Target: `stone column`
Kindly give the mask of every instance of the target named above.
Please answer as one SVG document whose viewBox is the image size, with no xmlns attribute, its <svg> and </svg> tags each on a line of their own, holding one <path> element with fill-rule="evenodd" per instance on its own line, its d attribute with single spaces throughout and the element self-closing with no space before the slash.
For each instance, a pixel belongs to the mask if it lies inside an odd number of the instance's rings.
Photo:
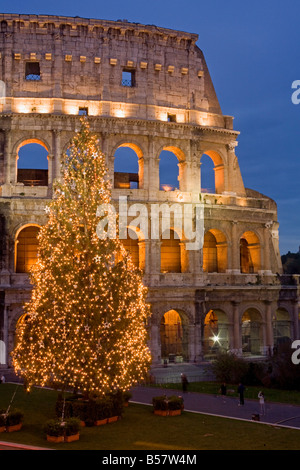
<svg viewBox="0 0 300 470">
<path fill-rule="evenodd" d="M 299 309 L 298 302 L 296 299 L 293 304 L 293 338 L 294 340 L 299 339 Z"/>
<path fill-rule="evenodd" d="M 272 223 L 270 224 L 265 224 L 264 233 L 264 252 L 263 261 L 264 265 L 261 267 L 263 270 L 268 272 L 271 273 L 270 258 L 270 230 L 269 230 Z"/>
<path fill-rule="evenodd" d="M 48 154 L 47 158 L 48 162 L 48 187 L 51 191 L 53 185 L 54 177 L 54 167 L 53 162 L 54 164 L 54 155 L 52 154 Z"/>
<path fill-rule="evenodd" d="M 240 274 L 240 249 L 239 242 L 237 239 L 237 222 L 235 221 L 231 221 L 232 226 L 231 233 L 231 264 L 229 268 L 229 271 L 234 274 Z"/>
<path fill-rule="evenodd" d="M 237 354 L 241 354 L 242 349 L 240 331 L 240 327 L 239 306 L 239 302 L 234 301 L 232 302 L 233 308 L 233 331 L 234 335 L 233 340 L 234 350 L 235 350 Z"/>
<path fill-rule="evenodd" d="M 60 180 L 62 176 L 61 173 L 61 131 L 59 130 L 53 130 L 53 134 L 54 146 L 53 144 L 54 152 L 54 159 L 52 168 L 52 184 L 54 180 L 55 179 Z"/>
<path fill-rule="evenodd" d="M 149 347 L 153 358 L 153 363 L 158 365 L 161 361 L 161 350 L 159 338 L 159 326 L 155 324 L 151 323 L 150 334 L 150 343 Z"/>
<path fill-rule="evenodd" d="M 179 161 L 178 165 L 179 171 L 178 177 L 179 185 L 179 190 L 183 192 L 185 192 L 187 191 L 188 183 L 187 183 L 189 180 L 188 175 L 190 175 L 190 162 L 183 161 Z"/>
<path fill-rule="evenodd" d="M 266 323 L 266 347 L 268 352 L 269 346 L 271 349 L 272 350 L 274 342 L 273 334 L 272 315 L 272 302 L 270 301 L 265 301 L 266 308 L 265 313 Z"/>
</svg>

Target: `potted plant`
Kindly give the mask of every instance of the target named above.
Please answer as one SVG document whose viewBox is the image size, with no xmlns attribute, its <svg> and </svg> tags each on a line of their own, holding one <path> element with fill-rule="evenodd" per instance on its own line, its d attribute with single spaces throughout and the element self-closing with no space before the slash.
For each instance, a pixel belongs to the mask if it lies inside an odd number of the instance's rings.
<svg viewBox="0 0 300 470">
<path fill-rule="evenodd" d="M 112 401 L 111 399 L 107 397 L 103 397 L 103 398 L 96 399 L 94 402 L 94 415 L 93 413 L 94 421 L 94 425 L 98 426 L 100 425 L 107 424 L 108 420 L 111 416 L 114 413 L 112 412 L 113 406 Z"/>
<path fill-rule="evenodd" d="M 44 430 L 46 434 L 47 440 L 50 442 L 63 442 L 64 440 L 64 427 L 61 422 L 61 421 L 56 420 L 52 419 L 48 421 L 47 421 L 45 425 Z"/>
<path fill-rule="evenodd" d="M 152 402 L 154 409 L 154 414 L 162 416 L 167 416 L 168 414 L 168 404 L 167 397 L 165 396 L 159 396 L 157 397 L 153 397 Z"/>
<path fill-rule="evenodd" d="M 81 425 L 80 420 L 77 418 L 73 417 L 67 419 L 64 424 L 64 441 L 67 442 L 73 442 L 71 441 L 79 440 L 79 432 Z"/>
<path fill-rule="evenodd" d="M 87 402 L 82 401 L 78 400 L 74 401 L 72 405 L 72 417 L 77 417 L 80 421 L 81 426 L 85 426 L 89 419 L 88 406 Z"/>
<path fill-rule="evenodd" d="M 168 404 L 169 416 L 173 416 L 180 415 L 182 411 L 183 407 L 183 401 L 182 397 L 174 396 L 172 396 L 168 398 Z"/>
<path fill-rule="evenodd" d="M 24 416 L 22 412 L 18 410 L 12 410 L 11 412 L 10 410 L 6 416 L 6 431 L 9 432 L 19 431 L 21 429 L 23 422 L 23 418 Z"/>
</svg>

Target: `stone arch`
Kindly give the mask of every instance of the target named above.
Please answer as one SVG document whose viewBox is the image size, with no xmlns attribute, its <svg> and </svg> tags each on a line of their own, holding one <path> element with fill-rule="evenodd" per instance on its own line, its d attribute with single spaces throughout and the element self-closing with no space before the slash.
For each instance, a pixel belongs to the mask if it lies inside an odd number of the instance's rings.
<svg viewBox="0 0 300 470">
<path fill-rule="evenodd" d="M 171 308 L 162 315 L 160 321 L 160 334 L 161 356 L 162 360 L 166 360 L 170 362 L 178 361 L 187 361 L 189 357 L 189 322 L 187 314 L 183 310 Z"/>
<path fill-rule="evenodd" d="M 258 308 L 254 307 L 248 307 L 244 312 L 241 319 L 242 345 L 242 351 L 244 355 L 261 355 L 264 350 L 264 339 L 263 324 L 262 315 Z"/>
<path fill-rule="evenodd" d="M 200 168 L 201 166 L 201 161 L 204 155 L 207 155 L 212 161 L 214 166 L 213 171 L 214 169 L 214 188 L 213 188 L 216 194 L 220 194 L 224 192 L 226 184 L 225 179 L 225 168 L 224 159 L 221 154 L 221 153 L 214 150 L 208 149 L 203 151 L 201 156 L 200 159 Z M 202 189 L 202 185 L 201 183 L 201 187 Z"/>
<path fill-rule="evenodd" d="M 286 308 L 282 307 L 278 307 L 274 313 L 272 319 L 273 330 L 274 346 L 278 349 L 282 350 L 286 348 L 290 348 L 291 338 L 291 327 L 292 323 L 290 314 Z"/>
<path fill-rule="evenodd" d="M 257 234 L 253 231 L 245 231 L 240 238 L 240 269 L 242 273 L 257 273 L 261 268 L 261 245 L 260 240 Z"/>
<path fill-rule="evenodd" d="M 220 352 L 228 351 L 229 347 L 229 330 L 228 323 L 229 323 L 227 314 L 221 309 L 214 308 L 214 309 L 209 310 L 204 319 L 203 336 L 203 351 L 204 357 L 208 358 Z"/>
<path fill-rule="evenodd" d="M 38 247 L 38 243 L 37 236 L 40 229 L 40 225 L 34 224 L 23 225 L 16 233 L 15 238 L 15 273 L 29 273 L 32 267 L 37 261 Z"/>
<path fill-rule="evenodd" d="M 165 191 L 180 190 L 185 190 L 186 168 L 186 155 L 179 147 L 171 145 L 165 145 L 160 148 L 159 153 L 159 171 L 160 189 Z"/>
<path fill-rule="evenodd" d="M 227 255 L 227 240 L 225 234 L 221 231 L 217 229 L 210 229 L 204 234 L 203 255 L 203 270 L 207 272 L 225 272 L 228 266 Z"/>
<path fill-rule="evenodd" d="M 49 146 L 42 138 L 26 138 L 18 142 L 15 147 L 16 163 L 16 183 L 22 183 L 26 186 L 47 186 L 49 177 Z M 20 158 L 19 151 L 28 145 L 30 146 L 34 145 L 42 147 L 38 151 L 39 155 L 37 161 L 29 161 L 29 164 L 25 161 L 28 160 L 28 155 L 22 156 Z M 31 147 L 35 154 L 38 148 Z M 47 151 L 43 153 L 42 148 Z"/>
<path fill-rule="evenodd" d="M 161 251 L 160 255 L 161 263 L 161 273 L 168 273 L 172 272 L 174 273 L 178 273 L 182 272 L 181 253 L 180 237 L 179 236 L 175 229 L 170 229 L 168 232 L 168 236 L 165 236 L 165 231 L 162 235 L 161 240 Z"/>
<path fill-rule="evenodd" d="M 127 238 L 121 240 L 123 245 L 130 255 L 135 266 L 143 270 L 145 269 L 145 263 L 146 257 L 145 248 L 145 236 L 139 228 L 132 225 L 128 225 L 127 230 Z"/>
<path fill-rule="evenodd" d="M 114 159 L 114 187 L 120 189 L 136 189 L 144 187 L 144 155 L 142 150 L 140 146 L 128 139 L 116 145 L 113 151 Z M 127 163 L 130 157 L 133 161 L 136 155 L 136 170 L 129 172 L 128 169 L 120 171 L 116 171 L 116 163 L 120 160 L 127 158 Z M 125 152 L 122 152 L 122 155 L 116 155 L 117 149 L 126 149 L 126 148 L 131 150 L 135 155 L 131 154 L 127 154 L 127 157 Z"/>
</svg>

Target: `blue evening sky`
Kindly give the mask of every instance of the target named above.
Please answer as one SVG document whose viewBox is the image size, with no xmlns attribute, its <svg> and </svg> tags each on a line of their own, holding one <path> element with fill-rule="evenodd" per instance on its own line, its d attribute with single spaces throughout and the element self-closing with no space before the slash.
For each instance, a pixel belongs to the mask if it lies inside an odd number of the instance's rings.
<svg viewBox="0 0 300 470">
<path fill-rule="evenodd" d="M 45 2 L 41 0 L 0 0 L 0 13 L 46 14 L 111 20 L 126 19 L 131 22 L 154 25 L 199 34 L 198 44 L 205 56 L 223 113 L 234 116 L 234 128 L 240 132 L 239 144 L 236 150 L 245 186 L 256 190 L 272 198 L 277 202 L 280 227 L 280 249 L 282 254 L 288 251 L 297 252 L 300 244 L 299 178 L 300 174 L 300 105 L 292 104 L 292 82 L 300 79 L 300 0 L 254 0 L 247 2 L 235 0 L 184 0 L 154 0 L 146 2 L 139 0 L 97 0 L 55 0 Z"/>
</svg>

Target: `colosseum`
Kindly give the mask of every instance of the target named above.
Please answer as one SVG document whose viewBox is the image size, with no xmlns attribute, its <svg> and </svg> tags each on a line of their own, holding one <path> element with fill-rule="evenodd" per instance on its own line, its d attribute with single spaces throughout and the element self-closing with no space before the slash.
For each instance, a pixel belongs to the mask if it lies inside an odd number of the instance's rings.
<svg viewBox="0 0 300 470">
<path fill-rule="evenodd" d="M 297 276 L 283 276 L 279 248 L 277 210 L 276 203 L 265 195 L 245 187 L 236 153 L 239 134 L 233 127 L 233 118 L 222 113 L 203 53 L 197 45 L 198 35 L 139 23 L 53 16 L 0 14 L 0 333 L 0 368 L 9 368 L 17 323 L 23 321 L 23 304 L 30 298 L 31 286 L 28 273 L 37 256 L 37 232 L 47 219 L 45 208 L 52 196 L 53 181 L 60 178 L 61 159 L 80 124 L 81 115 L 86 115 L 92 131 L 97 133 L 110 173 L 113 201 L 125 196 L 129 207 L 135 203 L 167 205 L 201 204 L 204 212 L 204 244 L 196 250 L 187 250 L 185 234 L 172 226 L 168 238 L 153 239 L 128 220 L 128 229 L 137 234 L 124 242 L 136 264 L 142 269 L 152 313 L 149 329 L 149 342 L 154 364 L 165 362 L 199 362 L 212 359 L 218 351 L 232 351 L 244 357 L 263 357 L 281 345 L 298 337 L 299 319 L 298 309 L 299 283 Z M 204 180 L 205 166 L 213 176 L 211 187 L 207 187 Z"/>
</svg>

